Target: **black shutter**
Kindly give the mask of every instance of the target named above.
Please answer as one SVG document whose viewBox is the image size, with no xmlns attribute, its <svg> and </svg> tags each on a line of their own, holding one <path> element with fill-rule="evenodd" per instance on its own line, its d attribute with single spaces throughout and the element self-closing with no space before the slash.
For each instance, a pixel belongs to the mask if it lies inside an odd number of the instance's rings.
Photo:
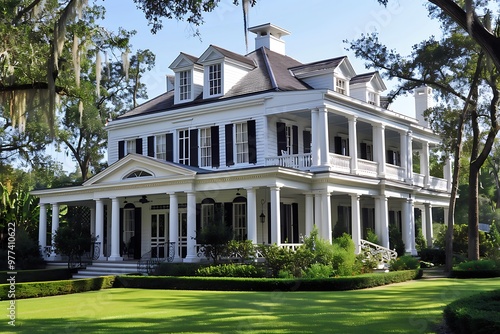
<svg viewBox="0 0 500 334">
<path fill-rule="evenodd" d="M 225 138 L 226 158 L 226 166 L 230 166 L 234 165 L 233 142 L 233 124 L 226 124 L 225 127 Z"/>
<path fill-rule="evenodd" d="M 190 146 L 190 166 L 197 167 L 198 167 L 198 129 L 191 129 L 190 132 L 189 136 L 190 136 L 189 140 Z"/>
<path fill-rule="evenodd" d="M 286 124 L 281 122 L 277 122 L 276 124 L 277 134 L 277 155 L 280 156 L 282 155 L 282 151 L 286 151 L 287 150 L 286 129 Z"/>
<path fill-rule="evenodd" d="M 174 162 L 173 161 L 173 145 L 174 147 L 173 138 L 173 133 L 169 133 L 167 134 L 166 135 L 166 161 Z"/>
<path fill-rule="evenodd" d="M 365 143 L 360 143 L 360 158 L 363 159 L 367 160 L 367 144 Z"/>
<path fill-rule="evenodd" d="M 337 154 L 342 154 L 342 142 L 341 137 L 337 136 L 335 136 L 334 139 L 334 152 Z"/>
<path fill-rule="evenodd" d="M 253 163 L 253 164 L 257 163 L 257 158 L 256 137 L 256 121 L 254 120 L 249 120 L 247 123 L 248 137 L 249 159 L 249 163 Z"/>
<path fill-rule="evenodd" d="M 217 224 L 223 222 L 224 216 L 224 210 L 223 203 L 215 203 L 214 206 L 214 222 Z"/>
<path fill-rule="evenodd" d="M 298 126 L 293 125 L 292 128 L 292 154 L 298 154 Z"/>
<path fill-rule="evenodd" d="M 142 138 L 137 138 L 136 141 L 136 151 L 135 153 L 142 155 L 143 153 Z"/>
<path fill-rule="evenodd" d="M 119 141 L 118 144 L 118 158 L 121 159 L 124 157 L 125 146 L 125 142 L 123 141 Z"/>
<path fill-rule="evenodd" d="M 131 243 L 132 247 L 134 247 L 133 252 L 134 259 L 140 259 L 142 254 L 141 253 L 141 235 L 142 211 L 140 207 L 135 209 L 135 227 L 133 244 Z"/>
<path fill-rule="evenodd" d="M 303 150 L 305 154 L 310 153 L 311 153 L 311 132 L 309 131 L 303 131 L 303 143 L 304 147 Z"/>
<path fill-rule="evenodd" d="M 292 218 L 293 234 L 293 238 L 292 243 L 298 243 L 299 241 L 299 228 L 298 209 L 298 203 L 292 203 Z"/>
<path fill-rule="evenodd" d="M 224 221 L 225 225 L 232 228 L 233 224 L 233 219 L 232 215 L 233 203 L 231 202 L 228 202 L 224 203 Z"/>
<path fill-rule="evenodd" d="M 273 222 L 272 223 L 271 214 L 271 204 L 272 203 L 268 202 L 268 206 L 267 211 L 268 211 L 267 215 L 268 219 L 267 218 L 268 225 L 267 223 L 268 237 L 268 244 L 271 244 L 271 226 Z"/>
<path fill-rule="evenodd" d="M 212 126 L 211 129 L 211 143 L 212 167 L 216 168 L 220 167 L 220 153 L 219 144 L 220 146 L 219 137 L 219 127 L 217 126 Z"/>
<path fill-rule="evenodd" d="M 280 202 L 279 208 L 280 212 L 280 220 L 279 225 L 280 223 L 281 229 L 280 227 L 281 236 L 278 236 L 279 240 L 281 240 L 282 244 L 286 242 L 287 234 L 287 224 L 286 217 L 287 219 L 286 211 L 286 207 L 284 203 Z M 287 241 L 290 242 L 290 240 Z"/>
<path fill-rule="evenodd" d="M 147 153 L 149 157 L 155 157 L 155 137 L 153 136 L 148 136 L 147 141 Z"/>
</svg>

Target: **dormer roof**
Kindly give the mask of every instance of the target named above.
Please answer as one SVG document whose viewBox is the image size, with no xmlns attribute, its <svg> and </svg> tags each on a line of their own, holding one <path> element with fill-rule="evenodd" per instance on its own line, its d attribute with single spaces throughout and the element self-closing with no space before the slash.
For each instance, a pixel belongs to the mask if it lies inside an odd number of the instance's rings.
<svg viewBox="0 0 500 334">
<path fill-rule="evenodd" d="M 190 67 L 197 63 L 198 63 L 198 58 L 194 56 L 181 52 L 177 58 L 173 61 L 169 67 L 169 68 L 173 70 L 181 68 Z"/>
<path fill-rule="evenodd" d="M 376 72 L 371 72 L 358 75 L 354 76 L 356 77 L 351 78 L 350 83 L 352 85 L 363 85 L 361 84 L 367 85 L 371 83 L 372 84 L 374 89 L 378 91 L 385 91 L 387 88 L 384 83 L 378 71 L 374 71 Z"/>
<path fill-rule="evenodd" d="M 215 60 L 220 60 L 224 59 L 239 63 L 240 65 L 249 69 L 252 69 L 256 67 L 254 62 L 250 59 L 244 56 L 230 51 L 214 45 L 210 45 L 204 53 L 199 57 L 197 61 L 200 65 L 210 61 Z"/>
<path fill-rule="evenodd" d="M 357 75 L 354 70 L 346 55 L 341 57 L 333 58 L 301 65 L 296 67 L 290 68 L 290 71 L 298 78 L 305 78 L 319 75 L 327 73 L 333 73 L 337 69 L 341 71 L 346 77 L 351 78 Z"/>
</svg>

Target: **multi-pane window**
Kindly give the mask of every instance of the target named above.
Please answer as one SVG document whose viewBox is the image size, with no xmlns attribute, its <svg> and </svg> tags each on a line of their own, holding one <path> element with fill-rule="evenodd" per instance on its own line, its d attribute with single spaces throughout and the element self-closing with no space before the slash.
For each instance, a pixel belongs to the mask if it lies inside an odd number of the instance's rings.
<svg viewBox="0 0 500 334">
<path fill-rule="evenodd" d="M 217 64 L 210 65 L 208 66 L 209 78 L 209 95 L 218 95 L 222 93 L 222 79 L 221 64 L 219 63 Z"/>
<path fill-rule="evenodd" d="M 376 94 L 372 92 L 368 92 L 368 103 L 373 105 L 377 105 Z"/>
<path fill-rule="evenodd" d="M 156 145 L 155 143 L 156 148 L 155 151 L 155 155 L 157 159 L 166 160 L 166 135 L 164 134 L 162 135 L 156 135 L 155 137 Z"/>
<path fill-rule="evenodd" d="M 347 138 L 341 138 L 341 150 L 340 154 L 345 156 L 349 156 L 349 139 Z"/>
<path fill-rule="evenodd" d="M 200 129 L 200 159 L 201 157 L 200 166 L 203 167 L 209 167 L 212 165 L 211 146 L 211 128 L 204 128 Z"/>
<path fill-rule="evenodd" d="M 292 126 L 287 125 L 285 128 L 286 139 L 287 147 L 286 153 L 289 154 L 293 154 L 293 135 Z"/>
<path fill-rule="evenodd" d="M 179 140 L 178 151 L 179 163 L 187 165 L 189 165 L 189 155 L 190 151 L 189 138 L 189 130 L 185 129 L 186 130 L 180 130 L 179 133 Z"/>
<path fill-rule="evenodd" d="M 242 202 L 237 203 L 233 203 L 233 234 L 235 240 L 247 240 L 247 228 L 246 203 Z"/>
<path fill-rule="evenodd" d="M 234 125 L 236 125 L 236 163 L 245 163 L 249 162 L 249 153 L 248 136 L 248 132 L 247 121 L 242 123 L 238 123 Z"/>
<path fill-rule="evenodd" d="M 208 203 L 210 204 L 201 204 L 201 226 L 204 227 L 210 224 L 214 223 L 214 221 L 215 207 L 213 203 Z"/>
<path fill-rule="evenodd" d="M 125 154 L 136 153 L 136 141 L 135 139 L 131 139 L 126 141 L 126 150 Z"/>
<path fill-rule="evenodd" d="M 191 88 L 192 84 L 191 71 L 183 71 L 179 73 L 179 100 L 183 101 L 184 100 L 190 100 L 191 98 Z"/>
<path fill-rule="evenodd" d="M 346 95 L 346 81 L 342 79 L 337 78 L 336 81 L 336 92 Z"/>
</svg>

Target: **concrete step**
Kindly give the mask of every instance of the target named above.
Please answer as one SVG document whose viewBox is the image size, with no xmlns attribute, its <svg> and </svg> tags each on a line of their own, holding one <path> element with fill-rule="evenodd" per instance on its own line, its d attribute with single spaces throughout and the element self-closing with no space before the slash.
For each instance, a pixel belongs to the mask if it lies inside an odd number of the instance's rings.
<svg viewBox="0 0 500 334">
<path fill-rule="evenodd" d="M 137 262 L 113 262 L 101 261 L 99 262 L 95 262 L 84 269 L 79 270 L 72 278 L 82 278 L 97 277 L 111 275 L 120 275 L 134 273 L 138 273 L 137 266 Z"/>
</svg>

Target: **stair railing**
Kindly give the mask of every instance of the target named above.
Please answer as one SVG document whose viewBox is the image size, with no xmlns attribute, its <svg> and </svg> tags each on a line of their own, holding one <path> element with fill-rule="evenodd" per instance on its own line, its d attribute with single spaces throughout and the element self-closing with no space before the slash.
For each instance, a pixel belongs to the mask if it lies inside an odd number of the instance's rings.
<svg viewBox="0 0 500 334">
<path fill-rule="evenodd" d="M 361 239 L 361 253 L 370 261 L 375 261 L 379 263 L 377 264 L 385 269 L 391 261 L 397 259 L 397 252 L 388 248 L 373 243 L 366 240 Z"/>
</svg>

